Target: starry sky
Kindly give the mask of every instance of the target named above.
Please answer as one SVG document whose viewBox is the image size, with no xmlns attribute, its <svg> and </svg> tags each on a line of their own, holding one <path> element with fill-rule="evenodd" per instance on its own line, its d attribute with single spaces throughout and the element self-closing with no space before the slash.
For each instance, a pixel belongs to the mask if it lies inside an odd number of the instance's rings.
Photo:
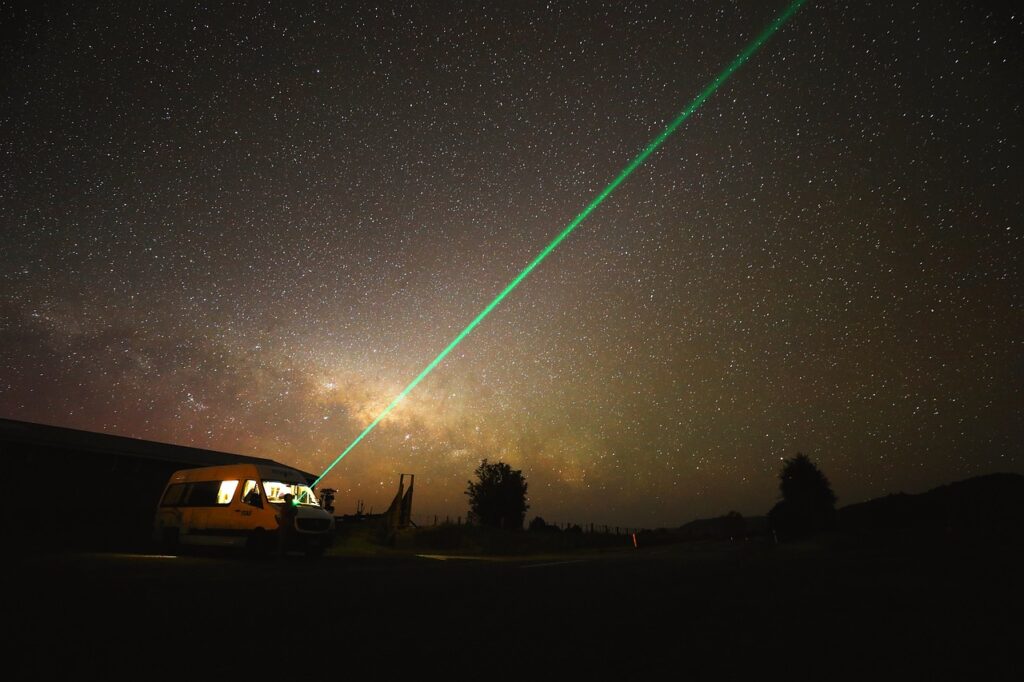
<svg viewBox="0 0 1024 682">
<path fill-rule="evenodd" d="M 0 417 L 270 457 L 317 474 L 785 5 L 784 1 L 697 2 L 142 3 L 0 4 Z M 484 456 L 522 469 L 529 484 L 530 518 L 615 525 L 670 526 L 731 510 L 761 515 L 775 502 L 780 461 L 804 451 L 824 470 L 842 504 L 995 471 L 1024 471 L 1022 261 L 1024 90 L 1024 18 L 998 3 L 811 1 L 553 254 L 327 477 L 341 512 L 387 505 L 401 471 L 417 473 L 415 519 L 466 514 L 465 483 Z"/>
</svg>

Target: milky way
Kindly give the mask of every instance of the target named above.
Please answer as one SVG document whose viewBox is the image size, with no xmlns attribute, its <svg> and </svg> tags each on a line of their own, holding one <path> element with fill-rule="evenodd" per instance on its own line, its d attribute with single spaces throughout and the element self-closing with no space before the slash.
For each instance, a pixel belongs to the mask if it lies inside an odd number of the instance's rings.
<svg viewBox="0 0 1024 682">
<path fill-rule="evenodd" d="M 430 3 L 394 7 L 332 4 L 204 8 L 148 4 L 142 9 L 10 7 L 3 9 L 0 208 L 0 416 L 269 457 L 318 473 L 628 161 L 780 11 L 785 3 Z M 340 489 L 339 509 L 386 504 L 400 472 L 417 472 L 417 518 L 465 514 L 465 483 L 482 456 L 522 467 L 530 486 L 530 512 L 557 521 L 666 526 L 732 509 L 757 515 L 773 504 L 780 459 L 804 451 L 822 467 L 842 503 L 997 470 L 1024 471 L 1021 247 L 1024 20 L 998 4 L 811 2 L 537 270 L 325 480 Z"/>
</svg>

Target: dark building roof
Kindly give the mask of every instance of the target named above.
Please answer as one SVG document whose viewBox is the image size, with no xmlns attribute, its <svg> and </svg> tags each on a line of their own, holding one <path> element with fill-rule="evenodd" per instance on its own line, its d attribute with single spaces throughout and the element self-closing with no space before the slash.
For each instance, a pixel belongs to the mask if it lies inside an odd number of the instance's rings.
<svg viewBox="0 0 1024 682">
<path fill-rule="evenodd" d="M 0 445 L 22 445 L 51 448 L 85 454 L 101 454 L 167 462 L 186 468 L 245 463 L 282 466 L 282 464 L 269 459 L 157 442 L 86 431 L 0 418 Z M 317 476 L 300 470 L 311 482 Z"/>
</svg>

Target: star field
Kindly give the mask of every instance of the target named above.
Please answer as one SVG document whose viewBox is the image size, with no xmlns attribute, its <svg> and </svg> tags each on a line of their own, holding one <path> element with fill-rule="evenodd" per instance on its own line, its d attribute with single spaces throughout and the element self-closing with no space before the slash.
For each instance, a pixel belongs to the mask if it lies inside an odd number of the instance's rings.
<svg viewBox="0 0 1024 682">
<path fill-rule="evenodd" d="M 363 4 L 96 7 L 3 6 L 0 135 L 0 416 L 262 456 L 318 473 L 779 10 L 784 2 L 429 3 L 395 6 Z M 727 512 L 764 513 L 774 501 L 780 459 L 805 451 L 827 474 L 842 504 L 994 471 L 1024 471 L 1021 250 L 1024 18 L 996 3 L 810 2 L 562 245 L 324 480 L 339 489 L 338 510 L 388 503 L 399 472 L 417 472 L 416 518 L 465 514 L 465 484 L 480 458 L 501 459 L 525 471 L 533 514 L 549 520 L 656 526 Z"/>
</svg>

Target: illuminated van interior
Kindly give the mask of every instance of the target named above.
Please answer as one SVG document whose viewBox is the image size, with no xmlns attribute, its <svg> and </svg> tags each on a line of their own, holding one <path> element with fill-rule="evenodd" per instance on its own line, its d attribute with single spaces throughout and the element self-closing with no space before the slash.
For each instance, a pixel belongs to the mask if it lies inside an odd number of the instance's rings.
<svg viewBox="0 0 1024 682">
<path fill-rule="evenodd" d="M 169 486 L 161 503 L 163 507 L 178 506 L 225 506 L 231 503 L 239 486 L 239 480 L 225 480 L 176 484 Z M 284 496 L 289 493 L 293 495 L 295 504 L 320 507 L 315 495 L 308 485 L 273 481 L 264 481 L 264 490 L 267 500 L 271 503 L 280 504 L 284 502 Z M 242 492 L 242 500 L 246 499 L 256 485 L 255 480 L 245 480 Z"/>
<path fill-rule="evenodd" d="M 263 481 L 264 491 L 269 502 L 274 503 L 283 503 L 285 494 L 293 494 L 295 504 L 313 506 L 319 506 L 317 499 L 310 487 L 303 484 L 296 484 L 277 481 Z"/>
</svg>

